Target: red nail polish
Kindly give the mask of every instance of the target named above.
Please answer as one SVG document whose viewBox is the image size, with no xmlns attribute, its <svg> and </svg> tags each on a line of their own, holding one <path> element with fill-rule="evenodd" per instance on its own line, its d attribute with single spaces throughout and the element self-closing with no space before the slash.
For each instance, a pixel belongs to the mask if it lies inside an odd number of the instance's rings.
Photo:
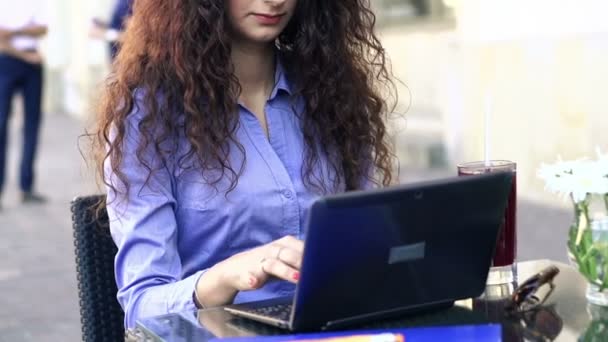
<svg viewBox="0 0 608 342">
<path fill-rule="evenodd" d="M 293 279 L 297 281 L 297 279 L 298 281 L 300 277 L 300 273 L 299 272 L 295 272 L 292 277 Z"/>
</svg>

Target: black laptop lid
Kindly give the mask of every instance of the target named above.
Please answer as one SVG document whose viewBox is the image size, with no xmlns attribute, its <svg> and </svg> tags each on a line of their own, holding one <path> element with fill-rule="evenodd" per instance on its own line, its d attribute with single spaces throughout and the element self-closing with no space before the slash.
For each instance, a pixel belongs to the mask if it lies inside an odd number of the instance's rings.
<svg viewBox="0 0 608 342">
<path fill-rule="evenodd" d="M 329 322 L 403 308 L 413 309 L 433 303 L 449 302 L 480 295 L 483 291 L 507 201 L 512 179 L 511 173 L 495 173 L 486 175 L 455 178 L 367 192 L 354 192 L 322 199 L 314 203 L 308 219 L 308 233 L 305 244 L 305 257 L 301 271 L 302 275 L 296 294 L 293 328 L 298 330 L 317 329 Z"/>
</svg>

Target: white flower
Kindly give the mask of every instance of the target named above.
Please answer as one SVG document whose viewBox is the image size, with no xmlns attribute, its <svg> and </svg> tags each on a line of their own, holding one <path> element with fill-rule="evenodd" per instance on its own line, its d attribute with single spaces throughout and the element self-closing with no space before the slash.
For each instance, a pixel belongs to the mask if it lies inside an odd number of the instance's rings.
<svg viewBox="0 0 608 342">
<path fill-rule="evenodd" d="M 584 200 L 588 194 L 595 193 L 603 193 L 603 179 L 597 171 L 596 163 L 591 161 L 582 162 L 576 169 L 574 169 L 572 174 L 569 178 L 569 183 L 570 191 L 575 202 L 578 203 Z"/>
<path fill-rule="evenodd" d="M 597 159 L 598 167 L 601 171 L 600 172 L 604 173 L 607 177 L 608 175 L 608 154 L 602 154 L 600 149 L 598 148 L 596 152 L 597 154 Z"/>
<path fill-rule="evenodd" d="M 555 193 L 568 194 L 572 192 L 574 179 L 573 180 L 574 171 L 580 167 L 584 160 L 568 161 L 562 161 L 561 158 L 555 164 L 542 164 L 537 173 L 538 176 L 545 181 L 546 189 Z"/>
<path fill-rule="evenodd" d="M 597 177 L 601 179 L 598 185 L 597 193 L 604 194 L 608 194 L 608 154 L 602 154 L 600 149 L 597 147 L 597 154 L 596 169 Z"/>
<path fill-rule="evenodd" d="M 598 160 L 592 160 L 582 159 L 571 161 L 564 161 L 559 158 L 557 163 L 551 164 L 542 164 L 538 171 L 538 176 L 545 181 L 546 189 L 552 192 L 560 194 L 565 197 L 570 195 L 575 202 L 578 203 L 586 199 L 588 194 L 608 194 L 608 156 L 601 154 L 598 150 Z"/>
</svg>

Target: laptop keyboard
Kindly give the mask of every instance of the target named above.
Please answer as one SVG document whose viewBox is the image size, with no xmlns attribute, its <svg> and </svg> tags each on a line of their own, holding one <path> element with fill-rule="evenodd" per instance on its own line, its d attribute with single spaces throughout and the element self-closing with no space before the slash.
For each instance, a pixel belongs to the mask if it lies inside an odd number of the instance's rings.
<svg viewBox="0 0 608 342">
<path fill-rule="evenodd" d="M 289 321 L 291 313 L 292 308 L 292 304 L 290 303 L 288 304 L 277 304 L 269 306 L 254 308 L 241 308 L 241 310 L 255 314 L 272 318 L 284 321 Z"/>
</svg>

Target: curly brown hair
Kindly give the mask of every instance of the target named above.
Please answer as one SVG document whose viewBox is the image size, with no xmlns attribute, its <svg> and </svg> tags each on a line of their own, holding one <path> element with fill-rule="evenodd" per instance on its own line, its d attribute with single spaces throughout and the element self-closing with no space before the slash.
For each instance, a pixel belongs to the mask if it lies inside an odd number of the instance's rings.
<svg viewBox="0 0 608 342">
<path fill-rule="evenodd" d="M 228 163 L 231 143 L 244 154 L 244 148 L 235 138 L 238 121 L 237 103 L 240 87 L 231 64 L 231 44 L 225 0 L 136 0 L 112 73 L 107 80 L 99 108 L 93 140 L 96 164 L 104 183 L 116 190 L 106 179 L 107 172 L 113 173 L 128 187 L 128 182 L 120 168 L 123 159 L 127 117 L 135 106 L 144 106 L 147 114 L 139 123 L 140 141 L 136 152 L 137 158 L 149 171 L 148 179 L 154 170 L 143 157 L 144 151 L 152 147 L 163 159 L 175 152 L 160 146 L 182 133 L 190 144 L 189 150 L 178 159 L 183 161 L 193 157 L 202 170 L 219 170 L 222 177 L 231 177 L 231 191 L 236 185 L 242 168 Z M 385 120 L 392 109 L 384 98 L 396 99 L 385 52 L 374 32 L 375 18 L 368 0 L 309 0 L 298 2 L 293 18 L 275 42 L 276 47 L 288 76 L 294 87 L 294 96 L 301 96 L 306 106 L 301 118 L 306 149 L 303 172 L 307 186 L 326 188 L 314 179 L 312 170 L 319 161 L 316 145 L 330 157 L 329 164 L 337 176 L 333 185 L 344 184 L 347 190 L 359 189 L 364 179 L 383 186 L 391 184 L 393 154 L 388 143 Z M 104 172 L 103 163 L 109 158 L 111 169 Z M 141 103 L 134 100 L 136 91 L 143 94 Z M 179 112 L 185 120 L 175 120 Z"/>
</svg>

